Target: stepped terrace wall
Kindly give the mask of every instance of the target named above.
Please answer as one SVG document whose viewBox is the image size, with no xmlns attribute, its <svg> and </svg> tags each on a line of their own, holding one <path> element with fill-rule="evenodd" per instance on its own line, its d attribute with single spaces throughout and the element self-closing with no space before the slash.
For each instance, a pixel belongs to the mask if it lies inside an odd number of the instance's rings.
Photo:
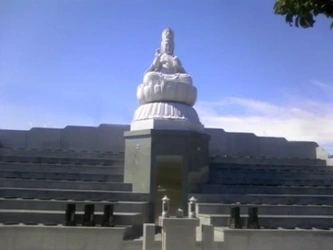
<svg viewBox="0 0 333 250">
<path fill-rule="evenodd" d="M 68 126 L 63 129 L 43 128 L 33 128 L 27 131 L 17 130 L 0 130 L 0 146 L 7 148 L 26 148 L 64 150 L 106 151 L 120 152 L 124 152 L 124 132 L 130 129 L 130 125 L 103 124 L 97 127 L 73 126 Z M 314 142 L 288 142 L 285 138 L 265 137 L 259 137 L 251 133 L 232 133 L 226 132 L 222 129 L 214 129 L 208 128 L 204 131 L 211 136 L 209 148 L 211 156 L 216 155 L 225 156 L 223 155 L 238 157 L 244 156 L 258 158 L 264 157 L 269 158 L 273 157 L 278 158 L 305 158 L 316 159 L 318 154 L 317 151 L 318 144 Z"/>
</svg>

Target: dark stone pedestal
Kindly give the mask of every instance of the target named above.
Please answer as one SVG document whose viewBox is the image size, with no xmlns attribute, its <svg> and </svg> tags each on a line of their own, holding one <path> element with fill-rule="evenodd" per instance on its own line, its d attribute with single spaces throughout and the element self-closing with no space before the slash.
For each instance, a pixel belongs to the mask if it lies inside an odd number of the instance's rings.
<svg viewBox="0 0 333 250">
<path fill-rule="evenodd" d="M 146 193 L 150 194 L 149 198 L 151 203 L 150 216 L 150 221 L 153 222 L 154 212 L 154 200 L 156 196 L 156 172 L 157 158 L 161 157 L 176 156 L 181 160 L 182 190 L 182 208 L 186 215 L 187 211 L 188 194 L 193 190 L 194 185 L 200 185 L 206 181 L 207 176 L 203 174 L 201 179 L 200 174 L 204 169 L 208 169 L 209 151 L 208 147 L 209 143 L 209 135 L 202 133 L 189 131 L 167 130 L 143 130 L 139 131 L 128 131 L 124 133 L 125 141 L 125 162 L 124 179 L 125 183 L 132 183 L 134 192 Z M 199 179 L 193 180 L 191 173 L 198 173 Z"/>
</svg>

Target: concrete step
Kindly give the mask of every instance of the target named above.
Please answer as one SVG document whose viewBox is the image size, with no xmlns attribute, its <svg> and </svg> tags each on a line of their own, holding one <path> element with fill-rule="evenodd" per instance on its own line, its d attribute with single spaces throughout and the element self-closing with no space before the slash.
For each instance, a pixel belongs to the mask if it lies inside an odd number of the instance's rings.
<svg viewBox="0 0 333 250">
<path fill-rule="evenodd" d="M 276 195 L 272 194 L 249 194 L 245 195 L 237 194 L 190 194 L 197 199 L 199 203 L 222 203 L 227 204 L 240 202 L 238 203 L 243 204 L 247 204 L 251 203 L 260 204 L 286 204 L 291 205 L 295 204 L 304 205 L 312 204 L 321 205 L 333 205 L 333 195 L 311 195 L 303 194 L 305 195 L 281 194 Z"/>
<path fill-rule="evenodd" d="M 306 215 L 300 216 L 302 215 L 259 215 L 259 223 L 261 227 L 270 228 L 276 228 L 280 227 L 285 228 L 293 228 L 297 227 L 302 228 L 310 228 L 314 227 L 319 228 L 333 228 L 333 216 L 322 216 Z M 218 227 L 227 227 L 229 222 L 229 214 L 212 215 L 208 214 L 200 214 L 199 216 L 201 223 L 206 224 L 211 224 Z M 242 225 L 246 225 L 247 216 L 241 216 Z"/>
<path fill-rule="evenodd" d="M 86 151 L 64 150 L 54 150 L 40 149 L 42 150 L 34 149 L 16 149 L 0 148 L 0 155 L 4 156 L 21 157 L 38 157 L 61 158 L 84 159 L 94 159 L 117 160 L 122 160 L 125 158 L 123 153 L 107 151 Z"/>
<path fill-rule="evenodd" d="M 48 210 L 59 211 L 57 210 L 64 211 L 66 208 L 66 204 L 71 203 L 75 203 L 77 210 L 83 210 L 85 204 L 91 204 L 91 203 L 95 204 L 95 211 L 102 212 L 105 204 L 111 202 L 104 201 L 88 201 L 90 200 L 85 201 L 67 200 L 56 200 L 52 199 L 48 200 L 32 199 L 28 199 L 12 198 L 14 199 L 6 198 L 0 198 L 0 209 L 9 209 L 32 210 Z M 137 213 L 144 213 L 144 211 L 148 209 L 149 203 L 144 201 L 119 201 L 110 203 L 114 204 L 114 212 Z"/>
<path fill-rule="evenodd" d="M 4 187 L 27 188 L 44 188 L 46 187 L 52 189 L 67 189 L 90 190 L 97 190 L 120 191 L 132 191 L 132 185 L 128 183 L 112 182 L 95 182 L 73 181 L 68 181 L 46 180 L 36 180 L 16 179 L 12 179 L 0 178 L 0 187 Z"/>
<path fill-rule="evenodd" d="M 223 165 L 230 164 L 255 165 L 263 165 L 261 166 L 270 165 L 277 165 L 281 166 L 283 165 L 294 166 L 321 165 L 326 165 L 326 161 L 324 160 L 317 159 L 295 158 L 291 158 L 283 157 L 285 158 L 266 157 L 268 158 L 262 157 L 255 158 L 251 157 L 228 156 L 212 156 L 214 157 L 210 157 L 210 162 L 213 164 L 218 164 L 216 165 L 223 164 Z"/>
<path fill-rule="evenodd" d="M 283 165 L 271 164 L 273 165 L 267 164 L 217 164 L 211 163 L 210 165 L 210 169 L 213 170 L 243 170 L 274 171 L 286 171 L 290 172 L 295 171 L 305 171 L 326 170 L 331 171 L 332 169 L 331 167 L 324 165 L 310 165 L 312 164 L 304 165 Z"/>
<path fill-rule="evenodd" d="M 333 185 L 333 178 L 329 176 L 321 178 L 310 177 L 306 179 L 300 178 L 294 177 L 296 178 L 286 178 L 272 177 L 268 178 L 266 177 L 262 177 L 254 178 L 249 176 L 239 177 L 231 177 L 221 176 L 223 177 L 217 176 L 211 176 L 207 184 L 212 184 L 235 185 L 263 185 L 267 186 L 271 185 L 278 186 L 297 186 L 301 185 L 306 186 L 324 186 Z"/>
<path fill-rule="evenodd" d="M 93 181 L 116 182 L 123 182 L 123 175 L 118 174 L 116 175 L 96 174 L 74 173 L 65 173 L 43 172 L 37 172 L 7 171 L 0 171 L 0 178 L 6 178 L 25 179 L 29 179 L 52 180 L 68 180 L 89 181 Z"/>
<path fill-rule="evenodd" d="M 210 172 L 231 172 L 240 171 L 245 172 L 249 171 L 250 172 L 263 173 L 267 172 L 274 173 L 321 173 L 331 173 L 333 172 L 333 168 L 327 167 L 323 167 L 317 168 L 319 167 L 315 166 L 312 168 L 296 168 L 292 167 L 288 168 L 284 168 L 274 167 L 275 168 L 270 167 L 264 168 L 266 167 L 253 167 L 247 166 L 249 167 L 224 167 L 218 168 L 210 167 Z"/>
<path fill-rule="evenodd" d="M 258 213 L 262 215 L 286 215 L 290 214 L 305 215 L 314 215 L 329 216 L 333 215 L 333 205 L 280 205 L 275 205 L 251 204 L 244 204 L 240 206 L 241 214 L 247 215 L 249 207 L 258 207 Z M 230 206 L 234 206 L 237 204 L 231 204 L 209 203 L 198 203 L 197 206 L 197 212 L 201 214 L 230 214 Z M 1 208 L 1 201 L 0 206 Z"/>
<path fill-rule="evenodd" d="M 214 172 L 210 172 L 210 178 L 223 178 L 221 177 L 228 178 L 271 178 L 302 179 L 309 179 L 313 178 L 315 179 L 319 178 L 326 179 L 332 179 L 333 176 L 333 172 L 327 173 L 306 173 L 302 172 L 298 173 L 292 172 L 270 172 L 242 171 L 212 171 Z"/>
<path fill-rule="evenodd" d="M 57 164 L 68 164 L 89 165 L 105 165 L 109 166 L 114 164 L 120 160 L 103 159 L 89 158 L 84 159 L 82 158 L 75 158 L 55 157 L 51 157 L 47 155 L 43 156 L 18 156 L 4 155 L 0 155 L 0 162 L 8 162 L 29 163 L 36 163 Z"/>
<path fill-rule="evenodd" d="M 40 223 L 47 224 L 63 224 L 65 220 L 65 211 L 40 210 L 12 210 L 0 209 L 0 223 L 29 223 L 36 224 Z M 139 225 L 143 224 L 142 214 L 138 213 L 114 213 L 115 225 Z M 102 221 L 103 212 L 94 212 L 96 224 L 100 225 Z M 84 211 L 76 211 L 76 220 L 78 224 L 82 224 Z"/>
<path fill-rule="evenodd" d="M 45 172 L 68 173 L 74 173 L 97 174 L 123 174 L 124 170 L 124 166 L 104 166 L 78 165 L 74 165 L 66 164 L 68 165 L 58 164 L 32 163 L 18 163 L 0 162 L 0 171 L 10 171 L 35 172 Z"/>
<path fill-rule="evenodd" d="M 83 200 L 104 201 L 102 200 L 111 201 L 147 201 L 149 194 L 143 193 L 137 193 L 121 191 L 82 190 L 64 189 L 48 189 L 26 188 L 14 188 L 0 187 L 0 197 L 7 198 L 26 198 L 49 199 L 56 199 L 60 200 L 62 199 L 66 200 L 70 199 L 77 200 Z"/>
<path fill-rule="evenodd" d="M 333 186 L 321 187 L 316 187 L 302 186 L 304 187 L 296 186 L 263 186 L 241 185 L 205 185 L 202 190 L 202 193 L 213 194 L 254 194 L 258 193 L 273 194 L 314 194 L 329 195 L 333 195 Z"/>
<path fill-rule="evenodd" d="M 29 199 L 12 199 L 0 198 L 0 209 L 5 209 L 34 210 L 46 210 L 61 211 L 65 211 L 67 203 L 75 203 L 78 211 L 84 211 L 84 205 L 93 203 L 95 206 L 95 212 L 102 212 L 105 204 L 110 202 L 102 201 L 84 201 L 62 200 L 51 200 Z M 111 202 L 114 205 L 114 212 L 129 213 L 142 213 L 145 222 L 148 222 L 149 216 L 149 203 L 140 201 L 121 201 L 117 202 Z"/>
</svg>

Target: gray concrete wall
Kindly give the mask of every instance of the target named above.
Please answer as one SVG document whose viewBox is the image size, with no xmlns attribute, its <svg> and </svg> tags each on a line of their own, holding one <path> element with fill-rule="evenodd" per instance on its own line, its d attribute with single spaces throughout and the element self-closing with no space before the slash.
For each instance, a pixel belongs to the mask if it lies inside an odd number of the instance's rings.
<svg viewBox="0 0 333 250">
<path fill-rule="evenodd" d="M 26 136 L 26 148 L 39 149 L 60 149 L 61 147 L 61 141 L 62 129 L 40 128 L 33 128 L 29 131 L 27 131 Z"/>
<path fill-rule="evenodd" d="M 67 150 L 71 149 L 73 150 L 81 148 L 82 150 L 86 150 L 90 151 L 97 150 L 95 145 L 98 145 L 97 131 L 97 127 L 90 127 L 72 126 L 68 126 L 63 129 L 62 134 L 62 139 L 61 144 L 62 148 Z"/>
<path fill-rule="evenodd" d="M 275 137 L 259 137 L 260 149 L 260 157 L 264 157 L 271 158 L 269 157 L 276 158 L 281 158 L 286 156 L 288 152 L 287 146 L 288 142 L 285 138 Z"/>
<path fill-rule="evenodd" d="M 0 226 L 0 249 L 3 250 L 76 250 L 118 250 L 122 249 L 122 241 L 124 230 L 111 228 L 98 228 L 76 227 L 59 227 L 55 226 L 51 227 L 41 226 Z"/>
<path fill-rule="evenodd" d="M 227 155 L 232 156 L 244 156 L 257 157 L 260 155 L 259 146 L 259 142 L 258 137 L 251 133 L 226 133 L 227 147 Z"/>
<path fill-rule="evenodd" d="M 26 136 L 28 131 L 14 130 L 0 130 L 0 146 L 10 148 L 27 148 L 27 140 Z"/>
<path fill-rule="evenodd" d="M 332 249 L 333 243 L 333 233 L 329 231 L 303 230 L 224 230 L 224 250 L 233 250 L 237 249 L 248 250 L 259 250 L 263 249 L 268 250 L 327 250 Z"/>
<path fill-rule="evenodd" d="M 316 148 L 318 147 L 318 144 L 314 142 L 310 142 L 302 141 L 304 142 L 296 141 L 289 141 L 287 146 L 288 152 L 288 157 L 291 158 L 306 158 L 315 159 L 317 154 Z"/>
<path fill-rule="evenodd" d="M 226 132 L 222 129 L 216 129 L 206 128 L 205 131 L 210 137 L 209 148 L 209 155 L 214 156 L 214 155 L 218 155 L 222 156 L 227 154 L 227 147 Z"/>
<path fill-rule="evenodd" d="M 0 146 L 8 148 L 22 148 L 45 149 L 83 150 L 90 151 L 103 151 L 124 152 L 124 141 L 123 132 L 129 130 L 130 126 L 128 125 L 113 125 L 103 124 L 97 127 L 75 126 L 68 126 L 63 129 L 43 128 L 33 128 L 27 131 L 13 130 L 0 130 Z"/>
<path fill-rule="evenodd" d="M 73 126 L 68 126 L 63 129 L 35 128 L 28 131 L 10 130 L 0 130 L 0 146 L 11 148 L 28 148 L 51 149 L 65 149 L 95 151 L 103 151 L 124 152 L 125 143 L 123 134 L 130 129 L 129 125 L 103 124 L 97 127 Z M 318 154 L 317 148 L 317 144 L 313 142 L 288 142 L 285 138 L 265 137 L 259 137 L 250 133 L 228 133 L 221 129 L 212 129 L 208 128 L 204 131 L 210 136 L 209 155 L 248 156 L 256 158 L 264 157 L 299 158 L 316 158 Z"/>
</svg>

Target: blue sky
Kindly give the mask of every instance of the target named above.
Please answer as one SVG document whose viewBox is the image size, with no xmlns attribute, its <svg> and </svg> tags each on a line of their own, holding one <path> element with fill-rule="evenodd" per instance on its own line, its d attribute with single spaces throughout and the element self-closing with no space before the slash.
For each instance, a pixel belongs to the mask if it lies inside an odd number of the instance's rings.
<svg viewBox="0 0 333 250">
<path fill-rule="evenodd" d="M 273 0 L 242 1 L 224 0 L 195 1 L 188 0 L 1 0 L 0 5 L 0 128 L 28 129 L 34 127 L 63 127 L 67 125 L 86 125 L 93 126 L 103 123 L 129 123 L 138 104 L 136 98 L 136 87 L 142 81 L 143 73 L 153 60 L 155 50 L 159 47 L 161 31 L 170 26 L 175 32 L 176 51 L 186 70 L 190 73 L 199 92 L 196 108 L 205 127 L 219 127 L 229 131 L 253 132 L 258 135 L 283 136 L 291 140 L 314 140 L 333 152 L 333 31 L 329 30 L 329 21 L 322 18 L 317 21 L 315 28 L 306 30 L 289 27 L 282 17 L 273 14 Z"/>
</svg>

